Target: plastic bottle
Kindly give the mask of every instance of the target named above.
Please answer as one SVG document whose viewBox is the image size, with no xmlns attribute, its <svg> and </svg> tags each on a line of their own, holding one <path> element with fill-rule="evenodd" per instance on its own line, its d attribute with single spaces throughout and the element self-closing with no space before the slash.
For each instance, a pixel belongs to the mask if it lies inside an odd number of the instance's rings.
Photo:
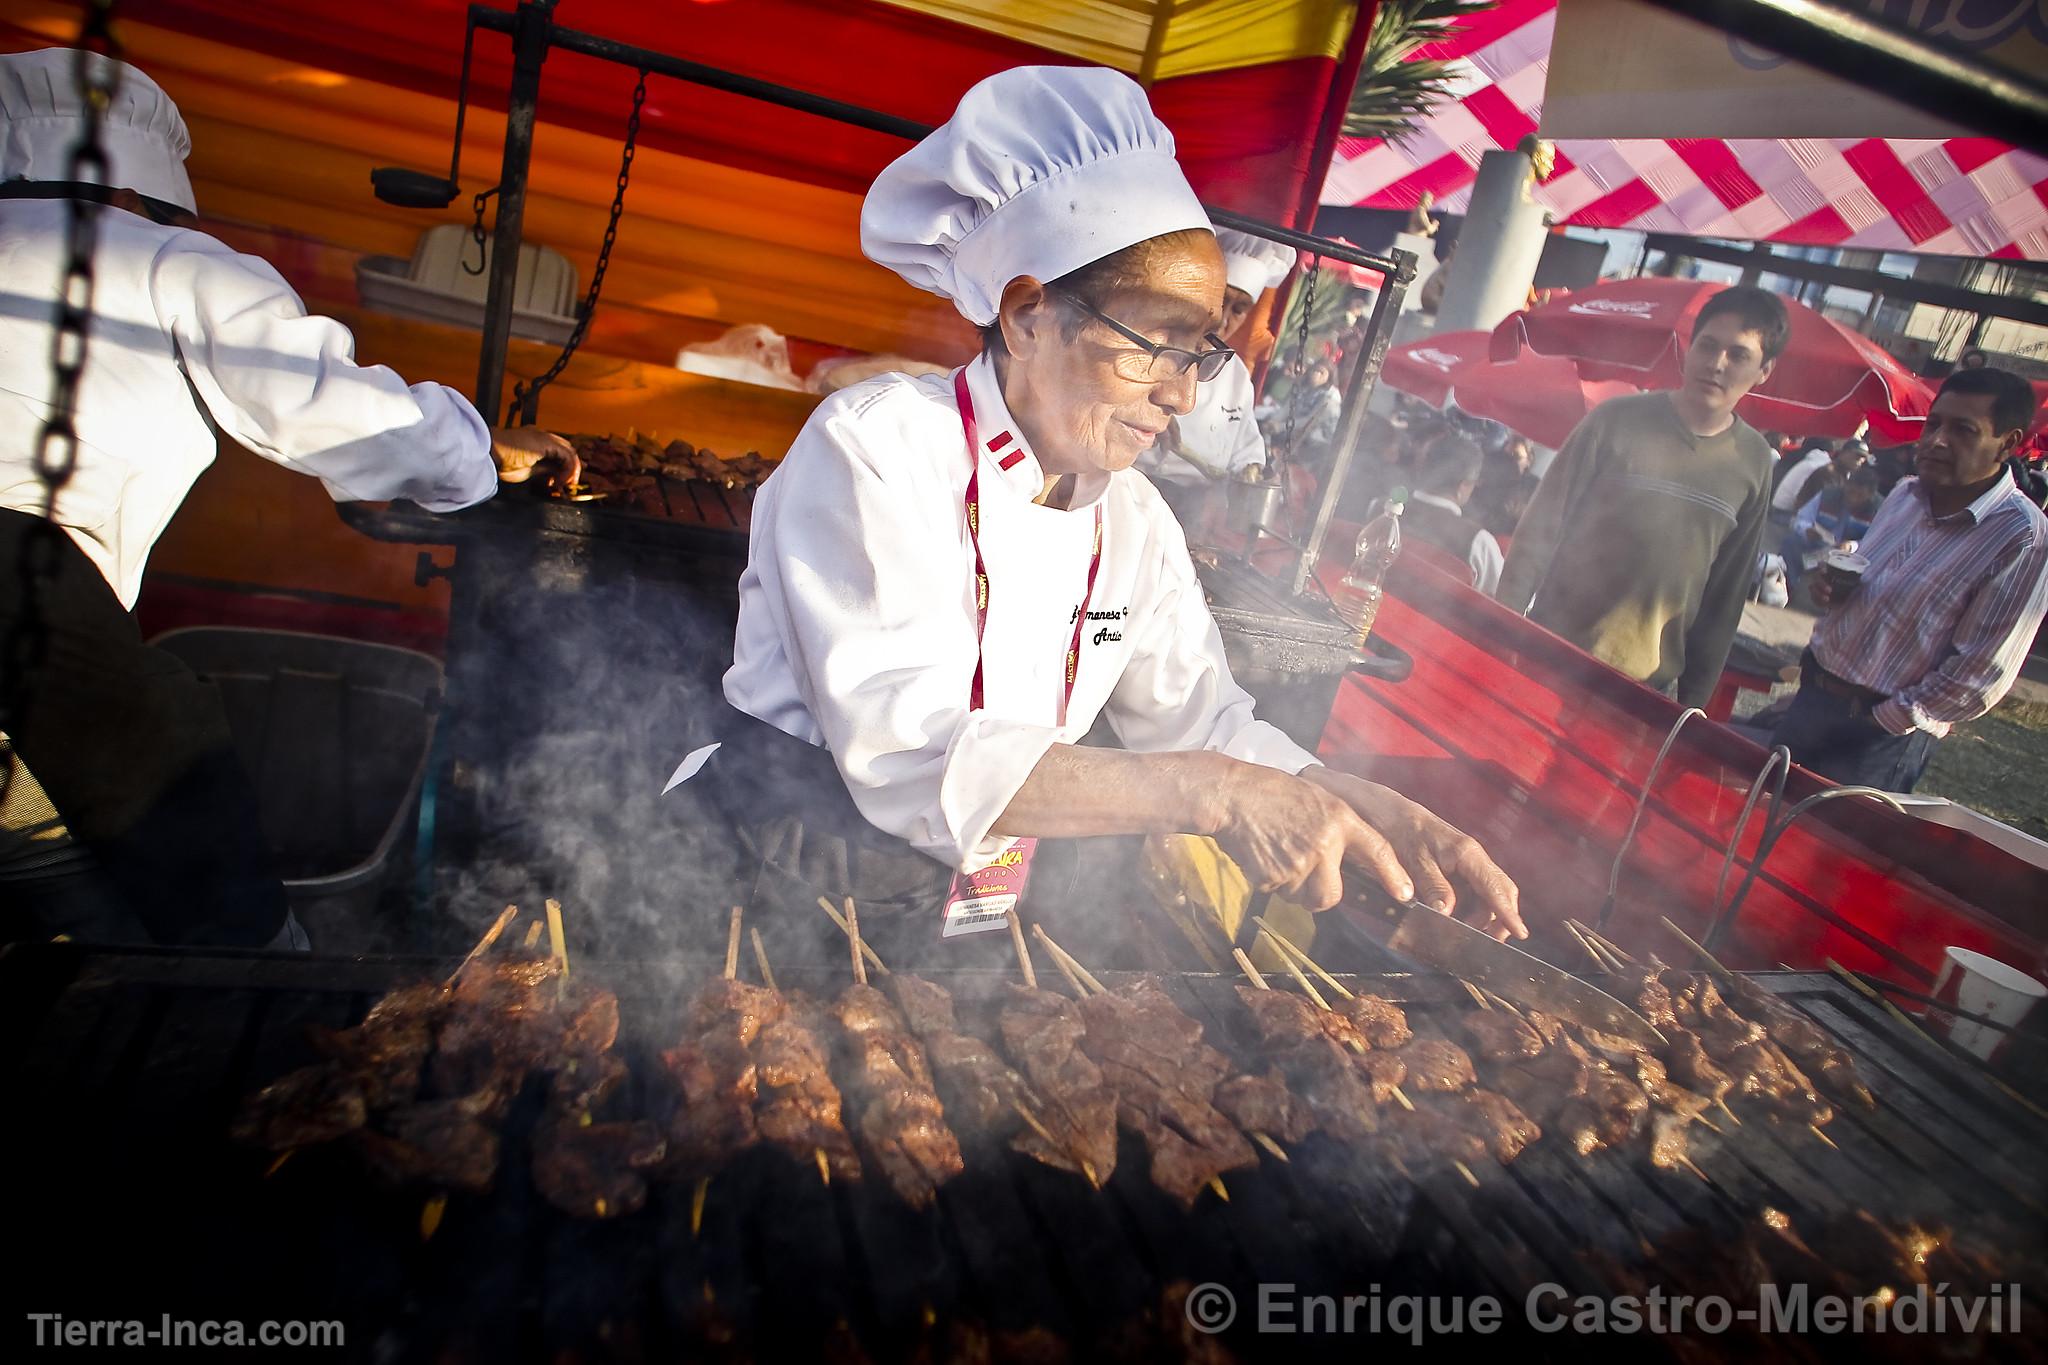
<svg viewBox="0 0 2048 1365">
<path fill-rule="evenodd" d="M 1342 581 L 1345 590 L 1337 604 L 1340 615 L 1354 628 L 1358 645 L 1362 646 L 1373 629 L 1384 594 L 1385 577 L 1401 550 L 1401 519 L 1408 494 L 1406 488 L 1396 488 L 1386 501 L 1386 507 L 1365 525 L 1358 537 L 1350 570 Z"/>
</svg>

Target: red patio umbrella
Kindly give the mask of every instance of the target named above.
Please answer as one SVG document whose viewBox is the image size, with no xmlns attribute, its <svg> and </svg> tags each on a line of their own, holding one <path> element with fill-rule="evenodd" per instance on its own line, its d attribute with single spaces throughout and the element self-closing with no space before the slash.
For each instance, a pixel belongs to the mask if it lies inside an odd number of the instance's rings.
<svg viewBox="0 0 2048 1365">
<path fill-rule="evenodd" d="M 1558 448 L 1589 411 L 1612 398 L 1638 392 L 1636 385 L 1617 379 L 1585 380 L 1571 361 L 1526 354 L 1508 363 L 1475 362 L 1460 369 L 1454 380 L 1451 397 L 1456 406 L 1469 414 L 1493 420 L 1541 445 Z"/>
<path fill-rule="evenodd" d="M 1444 333 L 1389 348 L 1382 368 L 1381 381 L 1397 391 L 1417 398 L 1433 407 L 1442 408 L 1449 397 L 1455 371 L 1473 362 L 1485 363 L 1491 336 L 1482 330 Z"/>
<path fill-rule="evenodd" d="M 1382 382 L 1438 408 L 1454 402 L 1462 411 L 1493 420 L 1534 441 L 1557 448 L 1591 408 L 1612 397 L 1636 391 L 1634 385 L 1618 380 L 1585 380 L 1573 362 L 1525 352 L 1502 364 L 1488 360 L 1489 332 L 1461 330 L 1391 347 L 1383 367 Z"/>
<path fill-rule="evenodd" d="M 1872 341 L 1795 301 L 1785 298 L 1791 334 L 1771 376 L 1745 399 L 1738 412 L 1754 426 L 1799 435 L 1848 436 L 1867 418 L 1880 442 L 1914 439 L 1933 397 L 1930 387 Z M 1490 354 L 1503 361 L 1528 350 L 1544 356 L 1574 360 L 1588 380 L 1625 380 L 1644 388 L 1677 388 L 1681 378 L 1681 361 L 1701 306 L 1724 285 L 1698 280 L 1648 278 L 1600 284 L 1544 305 L 1512 315 L 1494 330 Z"/>
</svg>

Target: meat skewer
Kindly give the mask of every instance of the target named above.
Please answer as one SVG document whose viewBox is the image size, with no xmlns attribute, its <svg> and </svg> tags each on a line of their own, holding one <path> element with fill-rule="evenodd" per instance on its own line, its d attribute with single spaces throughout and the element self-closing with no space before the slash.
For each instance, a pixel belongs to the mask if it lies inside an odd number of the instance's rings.
<svg viewBox="0 0 2048 1365">
<path fill-rule="evenodd" d="M 965 1169 L 959 1143 L 945 1117 L 924 1048 L 912 1037 L 906 1020 L 881 992 L 868 984 L 855 904 L 848 898 L 846 928 L 856 982 L 839 996 L 833 1010 L 841 1027 L 839 1055 L 848 1086 L 860 1104 L 858 1131 L 869 1164 L 879 1169 L 899 1196 L 913 1208 L 929 1208 L 940 1185 Z"/>
<path fill-rule="evenodd" d="M 1221 1174 L 1256 1163 L 1256 1153 L 1240 1130 L 1212 1102 L 1215 1086 L 1228 1074 L 1228 1060 L 1201 1040 L 1202 1026 L 1179 1009 L 1161 990 L 1147 983 L 1120 994 L 1113 993 L 1036 925 L 1032 931 L 1059 963 L 1093 991 L 1076 1008 L 1082 1027 L 1077 1044 L 1115 1100 L 1115 1118 L 1146 1141 L 1153 1184 L 1188 1207 L 1204 1187 L 1228 1201 Z"/>
</svg>

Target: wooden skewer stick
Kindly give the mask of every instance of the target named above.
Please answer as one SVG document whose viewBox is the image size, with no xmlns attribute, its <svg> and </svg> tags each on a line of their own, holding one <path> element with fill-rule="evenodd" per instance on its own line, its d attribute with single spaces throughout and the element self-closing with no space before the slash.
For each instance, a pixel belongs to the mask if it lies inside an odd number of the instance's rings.
<svg viewBox="0 0 2048 1365">
<path fill-rule="evenodd" d="M 1229 1196 L 1220 1176 L 1212 1176 L 1208 1182 L 1208 1188 L 1215 1193 L 1222 1202 L 1229 1203 Z"/>
<path fill-rule="evenodd" d="M 1580 931 L 1575 922 L 1568 919 L 1564 922 L 1567 929 L 1583 948 L 1598 970 L 1604 972 L 1608 971 L 1608 964 L 1591 943 Z"/>
<path fill-rule="evenodd" d="M 1839 1151 L 1839 1146 L 1821 1130 L 1818 1124 L 1809 1123 L 1808 1127 L 1815 1137 L 1832 1149 Z"/>
<path fill-rule="evenodd" d="M 819 905 L 842 933 L 846 933 L 848 928 L 846 918 L 825 897 L 821 896 L 817 898 Z M 880 975 L 886 976 L 891 973 L 866 940 L 862 939 L 860 945 L 861 952 L 875 972 Z"/>
<path fill-rule="evenodd" d="M 1396 1085 L 1390 1087 L 1390 1091 L 1395 1100 L 1405 1109 L 1411 1112 L 1415 1112 L 1415 1106 L 1400 1087 Z"/>
<path fill-rule="evenodd" d="M 730 910 L 728 939 L 723 974 L 725 979 L 730 980 L 736 979 L 741 928 L 743 912 L 742 907 L 735 905 Z"/>
<path fill-rule="evenodd" d="M 1318 964 L 1303 950 L 1277 931 L 1264 916 L 1254 916 L 1255 922 L 1279 948 L 1284 959 L 1291 957 L 1344 998 L 1348 999 L 1355 998 L 1354 993 L 1337 980 Z"/>
<path fill-rule="evenodd" d="M 1473 1000 L 1482 1010 L 1491 1011 L 1495 1008 L 1487 995 L 1476 986 L 1460 978 L 1455 978 Z"/>
<path fill-rule="evenodd" d="M 846 928 L 851 956 L 852 970 L 856 983 L 865 986 L 867 982 L 866 965 L 860 950 L 861 943 L 856 906 L 851 896 L 845 898 Z"/>
<path fill-rule="evenodd" d="M 1724 1096 L 1716 1098 L 1715 1104 L 1722 1110 L 1735 1126 L 1741 1126 L 1741 1120 L 1728 1106 Z"/>
<path fill-rule="evenodd" d="M 1635 966 L 1635 961 L 1633 957 L 1621 949 L 1612 941 L 1593 928 L 1582 924 L 1582 929 L 1594 942 L 1619 962 L 1628 966 Z"/>
<path fill-rule="evenodd" d="M 1526 1014 L 1512 1002 L 1487 989 L 1485 993 L 1497 1008 L 1501 1009 L 1525 1024 L 1529 1022 Z"/>
<path fill-rule="evenodd" d="M 1710 1185 L 1714 1183 L 1709 1175 L 1702 1169 L 1687 1155 L 1680 1155 L 1677 1160 L 1682 1167 L 1698 1177 L 1701 1181 Z"/>
<path fill-rule="evenodd" d="M 1601 963 L 1603 971 L 1617 973 L 1623 968 L 1624 958 L 1590 927 L 1576 921 L 1568 921 L 1575 931 L 1589 946 Z"/>
<path fill-rule="evenodd" d="M 814 1147 L 814 1159 L 823 1184 L 829 1187 L 831 1183 L 830 1169 L 827 1157 L 821 1147 Z"/>
<path fill-rule="evenodd" d="M 1669 918 L 1660 916 L 1660 921 L 1664 927 L 1700 958 L 1715 973 L 1725 978 L 1731 975 L 1728 969 L 1711 954 L 1704 946 L 1697 942 Z"/>
<path fill-rule="evenodd" d="M 1065 1154 L 1079 1165 L 1085 1177 L 1093 1187 L 1100 1188 L 1102 1182 L 1092 1164 L 1085 1158 L 1068 1150 L 1044 1125 L 1040 1119 L 1020 1101 L 1012 1100 L 1012 1107 L 1031 1129 L 1053 1150 Z"/>
<path fill-rule="evenodd" d="M 523 947 L 528 950 L 535 949 L 546 926 L 540 921 L 536 919 L 529 927 L 524 938 Z"/>
<path fill-rule="evenodd" d="M 1232 948 L 1233 956 L 1240 968 L 1259 990 L 1266 991 L 1272 989 L 1269 984 L 1252 963 L 1242 948 Z"/>
<path fill-rule="evenodd" d="M 1332 1008 L 1326 999 L 1321 995 L 1296 962 L 1284 952 L 1280 952 L 1280 956 L 1284 965 L 1306 994 L 1321 1010 L 1328 1011 Z M 1271 936 L 1271 930 L 1261 930 Z"/>
<path fill-rule="evenodd" d="M 757 927 L 749 927 L 748 931 L 754 956 L 764 984 L 770 991 L 779 991 L 774 978 L 766 955 L 762 938 Z"/>
<path fill-rule="evenodd" d="M 1291 1159 L 1286 1152 L 1271 1135 L 1262 1131 L 1253 1130 L 1248 1134 L 1254 1141 L 1281 1162 L 1291 1164 Z"/>
<path fill-rule="evenodd" d="M 1093 991 L 1099 994 L 1108 994 L 1106 987 L 1073 957 L 1052 940 L 1041 924 L 1034 924 L 1031 929 L 1035 937 L 1067 968 Z"/>
<path fill-rule="evenodd" d="M 463 972 L 472 962 L 489 950 L 519 913 L 517 905 L 508 905 L 449 977 L 446 984 L 452 988 Z"/>
<path fill-rule="evenodd" d="M 1088 999 L 1089 992 L 1081 980 L 1075 973 L 1062 955 L 1053 954 L 1054 965 L 1066 980 L 1077 999 Z"/>
<path fill-rule="evenodd" d="M 1020 969 L 1027 987 L 1033 990 L 1037 989 L 1037 980 L 1034 966 L 1023 933 L 1020 920 L 1014 908 L 1007 912 L 1006 921 Z"/>
<path fill-rule="evenodd" d="M 276 1174 L 296 1152 L 297 1148 L 287 1148 L 276 1157 L 265 1169 L 263 1178 L 268 1179 Z"/>
<path fill-rule="evenodd" d="M 550 897 L 544 904 L 552 957 L 559 963 L 562 977 L 566 977 L 570 971 L 560 902 Z"/>
<path fill-rule="evenodd" d="M 700 1234 L 704 1210 L 711 1180 L 711 1176 L 702 1176 L 696 1181 L 693 1189 L 690 1219 L 690 1227 L 693 1238 Z"/>
<path fill-rule="evenodd" d="M 1452 1165 L 1473 1188 L 1480 1188 L 1480 1183 L 1476 1176 L 1462 1160 L 1454 1160 Z"/>
<path fill-rule="evenodd" d="M 419 1225 L 420 1236 L 422 1241 L 430 1239 L 438 1228 L 446 1209 L 448 1198 L 445 1193 L 438 1193 L 427 1198 L 422 1207 Z"/>
</svg>

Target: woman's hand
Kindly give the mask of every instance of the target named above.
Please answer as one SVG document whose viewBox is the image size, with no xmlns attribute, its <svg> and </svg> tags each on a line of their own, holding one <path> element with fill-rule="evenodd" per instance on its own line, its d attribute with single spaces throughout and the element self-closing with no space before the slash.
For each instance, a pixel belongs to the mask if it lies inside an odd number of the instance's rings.
<svg viewBox="0 0 2048 1365">
<path fill-rule="evenodd" d="M 1413 878 L 1413 895 L 1401 895 L 1399 884 L 1382 873 L 1381 882 L 1397 900 L 1417 899 L 1449 915 L 1459 906 L 1454 880 L 1464 885 L 1474 898 L 1472 922 L 1498 940 L 1529 937 L 1519 913 L 1518 889 L 1475 840 L 1418 804 L 1384 787 L 1320 766 L 1305 770 L 1300 780 L 1342 801 L 1390 854 L 1396 872 Z"/>
<path fill-rule="evenodd" d="M 561 462 L 564 484 L 575 484 L 581 481 L 581 463 L 572 445 L 561 436 L 532 427 L 495 427 L 490 429 L 493 457 L 498 467 L 500 480 L 505 483 L 522 483 L 528 480 L 537 466 L 549 460 Z"/>
<path fill-rule="evenodd" d="M 1256 891 L 1284 893 L 1311 911 L 1335 906 L 1342 894 L 1342 866 L 1347 857 L 1364 865 L 1398 898 L 1407 899 L 1413 888 L 1390 844 L 1341 799 L 1313 783 L 1271 768 L 1233 762 L 1219 792 L 1221 814 L 1213 836 L 1244 872 Z"/>
</svg>

